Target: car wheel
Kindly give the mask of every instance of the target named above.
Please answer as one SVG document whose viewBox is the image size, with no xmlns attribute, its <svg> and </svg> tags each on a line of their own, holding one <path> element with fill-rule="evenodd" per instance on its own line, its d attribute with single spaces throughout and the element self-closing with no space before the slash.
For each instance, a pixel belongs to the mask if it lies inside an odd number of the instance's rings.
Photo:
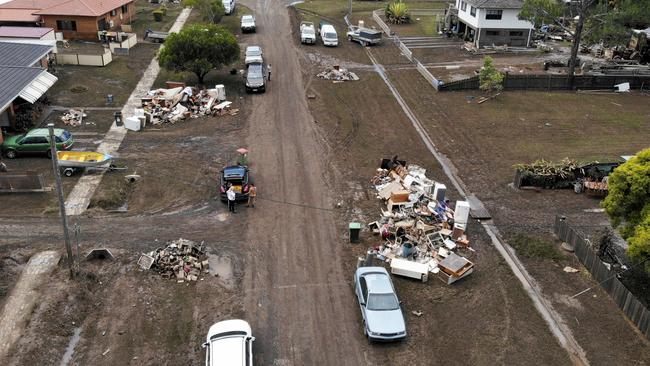
<svg viewBox="0 0 650 366">
<path fill-rule="evenodd" d="M 66 177 L 71 177 L 74 173 L 74 169 L 70 168 L 66 168 L 63 172 Z"/>
<path fill-rule="evenodd" d="M 10 159 L 12 159 L 16 158 L 16 154 L 17 155 L 15 150 L 11 150 L 11 149 L 5 152 L 6 157 Z"/>
<path fill-rule="evenodd" d="M 353 40 L 352 36 L 348 36 L 347 39 L 348 37 L 348 41 L 352 41 Z"/>
<path fill-rule="evenodd" d="M 52 153 L 50 149 L 48 149 L 46 154 L 49 159 L 53 158 L 52 157 Z"/>
</svg>

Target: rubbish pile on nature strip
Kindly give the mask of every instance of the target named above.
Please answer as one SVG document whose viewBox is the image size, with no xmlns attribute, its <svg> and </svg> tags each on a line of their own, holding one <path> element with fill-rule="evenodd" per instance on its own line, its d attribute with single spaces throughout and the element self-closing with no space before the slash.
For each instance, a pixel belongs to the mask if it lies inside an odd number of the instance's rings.
<svg viewBox="0 0 650 366">
<path fill-rule="evenodd" d="M 328 80 L 341 81 L 356 81 L 360 79 L 355 73 L 351 72 L 346 69 L 335 66 L 328 66 L 325 70 L 316 75 L 321 78 Z"/>
<path fill-rule="evenodd" d="M 465 233 L 469 217 L 469 204 L 465 201 L 456 201 L 454 208 L 446 196 L 446 186 L 427 178 L 425 169 L 414 164 L 408 165 L 396 157 L 392 159 L 383 159 L 381 166 L 377 171 L 371 182 L 377 192 L 377 198 L 386 202 L 386 208 L 381 210 L 381 215 L 377 220 L 367 225 L 373 232 L 381 237 L 381 243 L 370 250 L 376 258 L 389 262 L 394 273 L 399 273 L 399 269 L 395 270 L 399 263 L 393 263 L 395 259 L 412 261 L 427 266 L 420 266 L 423 281 L 428 277 L 427 270 L 449 284 L 472 273 L 474 264 L 463 256 L 474 252 Z"/>
<path fill-rule="evenodd" d="M 159 272 L 163 278 L 176 278 L 178 282 L 193 281 L 197 281 L 202 274 L 207 274 L 209 266 L 203 242 L 199 244 L 182 238 L 172 242 L 164 248 L 160 248 L 142 255 L 138 261 L 138 265 L 143 269 L 148 270 L 150 269 Z"/>
<path fill-rule="evenodd" d="M 65 125 L 72 126 L 79 126 L 82 124 L 83 118 L 87 116 L 84 112 L 83 109 L 79 110 L 75 109 L 70 109 L 68 112 L 64 113 L 64 115 L 60 117 L 62 121 Z"/>
<path fill-rule="evenodd" d="M 219 89 L 205 89 L 201 90 L 190 87 L 177 87 L 169 89 L 159 89 L 151 90 L 145 98 L 142 98 L 142 108 L 144 112 L 150 114 L 150 119 L 152 124 L 173 123 L 190 118 L 197 118 L 201 116 L 206 116 L 237 115 L 240 109 L 232 109 L 232 102 L 225 100 L 225 91 L 220 96 Z"/>
</svg>

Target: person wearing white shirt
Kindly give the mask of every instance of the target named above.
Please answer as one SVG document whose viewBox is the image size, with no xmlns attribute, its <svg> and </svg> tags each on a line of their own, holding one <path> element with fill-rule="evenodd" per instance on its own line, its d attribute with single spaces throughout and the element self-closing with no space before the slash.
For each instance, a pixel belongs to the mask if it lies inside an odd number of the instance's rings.
<svg viewBox="0 0 650 366">
<path fill-rule="evenodd" d="M 230 185 L 230 186 L 226 193 L 228 201 L 228 205 L 229 211 L 234 213 L 236 212 L 235 207 L 236 192 L 234 190 L 232 185 Z"/>
</svg>

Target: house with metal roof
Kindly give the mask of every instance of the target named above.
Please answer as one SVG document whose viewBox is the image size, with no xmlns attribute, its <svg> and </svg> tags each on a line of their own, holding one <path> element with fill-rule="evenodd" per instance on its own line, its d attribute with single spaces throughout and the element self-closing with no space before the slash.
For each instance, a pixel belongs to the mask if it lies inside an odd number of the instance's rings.
<svg viewBox="0 0 650 366">
<path fill-rule="evenodd" d="M 488 45 L 503 45 L 525 47 L 529 46 L 533 28 L 533 23 L 517 18 L 523 5 L 523 0 L 456 0 L 456 7 L 458 11 L 458 21 L 456 33 L 461 35 L 464 40 L 471 42 L 477 47 L 482 47 Z"/>
<path fill-rule="evenodd" d="M 130 24 L 136 17 L 136 12 L 134 0 L 14 0 L 0 5 L 0 25 L 40 25 L 46 27 L 53 28 L 56 33 L 61 33 L 64 39 L 78 39 L 97 40 L 99 31 L 111 31 L 120 30 L 122 24 Z"/>
<path fill-rule="evenodd" d="M 16 113 L 26 103 L 34 103 L 46 93 L 57 80 L 55 76 L 47 72 L 48 57 L 54 48 L 49 45 L 9 42 L 0 42 L 0 80 L 4 81 L 0 85 L 0 127 L 10 127 L 14 125 Z M 3 139 L 0 134 L 0 141 Z"/>
</svg>

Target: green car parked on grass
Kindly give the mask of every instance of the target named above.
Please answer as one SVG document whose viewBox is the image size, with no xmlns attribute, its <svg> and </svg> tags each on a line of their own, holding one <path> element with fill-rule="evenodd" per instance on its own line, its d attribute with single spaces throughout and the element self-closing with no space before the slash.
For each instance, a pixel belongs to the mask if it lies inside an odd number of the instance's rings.
<svg viewBox="0 0 650 366">
<path fill-rule="evenodd" d="M 7 137 L 1 145 L 2 153 L 8 158 L 13 159 L 19 155 L 38 154 L 44 154 L 51 158 L 51 154 L 48 129 L 44 128 L 31 129 L 27 134 Z M 62 129 L 54 129 L 54 133 L 57 150 L 70 150 L 74 142 L 73 136 L 69 131 Z"/>
</svg>

